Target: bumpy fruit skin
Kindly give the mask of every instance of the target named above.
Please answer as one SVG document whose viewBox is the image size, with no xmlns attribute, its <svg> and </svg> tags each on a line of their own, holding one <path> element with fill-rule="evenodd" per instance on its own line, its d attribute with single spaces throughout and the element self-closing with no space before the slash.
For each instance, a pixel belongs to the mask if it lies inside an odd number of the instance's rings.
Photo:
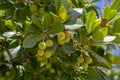
<svg viewBox="0 0 120 80">
<path fill-rule="evenodd" d="M 45 58 L 44 56 L 39 56 L 38 54 L 37 59 L 38 61 L 42 61 L 46 59 Z"/>
<path fill-rule="evenodd" d="M 53 45 L 53 41 L 51 40 L 47 40 L 46 43 L 47 48 L 48 47 L 52 47 Z"/>
<path fill-rule="evenodd" d="M 61 45 L 65 44 L 65 41 L 63 40 L 58 40 L 58 44 Z"/>
<path fill-rule="evenodd" d="M 46 43 L 44 42 L 40 42 L 39 45 L 39 49 L 41 49 L 45 50 L 46 48 Z"/>
<path fill-rule="evenodd" d="M 44 50 L 39 49 L 37 55 L 39 56 L 43 56 L 44 54 Z"/>
<path fill-rule="evenodd" d="M 50 68 L 50 72 L 53 73 L 55 73 L 55 69 L 54 68 Z"/>
<path fill-rule="evenodd" d="M 86 56 L 85 61 L 87 64 L 91 64 L 93 61 L 91 57 L 87 57 Z"/>
<path fill-rule="evenodd" d="M 71 33 L 68 29 L 66 32 L 65 30 L 66 37 L 70 37 L 71 35 Z"/>
<path fill-rule="evenodd" d="M 68 43 L 70 41 L 70 37 L 66 37 L 64 40 L 65 43 Z"/>
<path fill-rule="evenodd" d="M 49 63 L 47 65 L 46 63 L 46 68 L 49 69 L 53 66 L 51 65 L 53 64 Z"/>
<path fill-rule="evenodd" d="M 84 58 L 85 57 L 81 56 L 77 58 L 77 60 L 79 63 L 83 63 L 84 62 Z"/>
<path fill-rule="evenodd" d="M 50 58 L 52 55 L 51 51 L 50 50 L 46 50 L 45 52 L 45 56 L 46 58 Z"/>
<path fill-rule="evenodd" d="M 66 39 L 65 38 L 65 33 L 63 32 L 59 32 L 58 35 L 58 41 Z"/>
<path fill-rule="evenodd" d="M 29 8 L 32 13 L 36 13 L 38 9 L 37 5 L 34 4 L 29 7 L 31 8 Z"/>
<path fill-rule="evenodd" d="M 84 69 L 88 68 L 88 64 L 87 63 L 83 63 L 82 66 Z"/>
</svg>

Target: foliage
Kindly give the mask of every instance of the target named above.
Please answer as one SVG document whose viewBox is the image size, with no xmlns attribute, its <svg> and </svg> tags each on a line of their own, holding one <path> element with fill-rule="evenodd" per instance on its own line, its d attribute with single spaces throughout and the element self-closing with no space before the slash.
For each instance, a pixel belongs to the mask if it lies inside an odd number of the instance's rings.
<svg viewBox="0 0 120 80">
<path fill-rule="evenodd" d="M 103 11 L 102 18 L 98 18 L 98 13 L 95 6 L 91 4 L 98 0 L 86 0 L 88 1 L 82 0 L 0 0 L 0 80 L 94 80 L 92 79 L 99 80 L 110 80 L 98 67 L 102 67 L 110 69 L 112 68 L 112 64 L 117 63 L 115 64 L 120 64 L 120 62 L 116 61 L 120 59 L 115 57 L 117 56 L 112 55 L 109 51 L 110 45 L 120 43 L 120 18 L 118 9 L 119 7 L 115 1 L 118 0 L 114 0 L 110 7 L 106 5 Z"/>
</svg>

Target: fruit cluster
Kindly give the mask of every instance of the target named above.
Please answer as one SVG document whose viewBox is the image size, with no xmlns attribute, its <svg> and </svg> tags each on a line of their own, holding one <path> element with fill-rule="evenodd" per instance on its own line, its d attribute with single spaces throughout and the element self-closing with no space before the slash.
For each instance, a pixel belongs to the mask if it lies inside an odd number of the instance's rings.
<svg viewBox="0 0 120 80">
<path fill-rule="evenodd" d="M 59 46 L 60 45 L 62 45 L 69 42 L 70 40 L 71 32 L 68 30 L 64 32 L 59 32 L 57 36 Z"/>
<path fill-rule="evenodd" d="M 54 67 L 53 69 L 52 67 L 52 63 L 51 63 L 48 61 L 49 59 L 52 55 L 52 51 L 46 48 L 49 48 L 53 46 L 53 41 L 51 40 L 47 40 L 45 43 L 44 41 L 39 43 L 38 48 L 39 46 L 39 49 L 37 53 L 37 60 L 41 62 L 41 66 L 44 66 L 45 65 L 47 69 L 49 69 L 51 73 L 54 73 L 55 71 Z"/>
<path fill-rule="evenodd" d="M 87 66 L 93 62 L 91 61 L 93 61 L 91 57 L 87 56 L 85 56 L 85 57 L 81 55 L 81 56 L 78 57 L 77 60 L 80 65 L 81 63 L 81 66 L 85 69 L 89 67 Z"/>
</svg>

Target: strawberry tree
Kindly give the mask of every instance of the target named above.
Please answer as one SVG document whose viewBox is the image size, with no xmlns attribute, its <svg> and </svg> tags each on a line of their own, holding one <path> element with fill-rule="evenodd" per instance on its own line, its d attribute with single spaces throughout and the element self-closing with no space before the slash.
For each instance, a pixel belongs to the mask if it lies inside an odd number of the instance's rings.
<svg viewBox="0 0 120 80">
<path fill-rule="evenodd" d="M 118 56 L 114 56 L 110 51 L 112 49 L 110 45 L 120 44 L 120 18 L 118 10 L 120 6 L 119 7 L 120 0 L 114 0 L 110 6 L 106 5 L 103 10 L 101 18 L 98 17 L 98 12 L 93 4 L 96 0 L 87 0 L 89 1 L 81 0 L 0 0 L 0 80 L 109 80 L 109 78 L 102 72 L 102 68 L 112 69 L 112 64 L 120 64 L 120 60 Z"/>
</svg>

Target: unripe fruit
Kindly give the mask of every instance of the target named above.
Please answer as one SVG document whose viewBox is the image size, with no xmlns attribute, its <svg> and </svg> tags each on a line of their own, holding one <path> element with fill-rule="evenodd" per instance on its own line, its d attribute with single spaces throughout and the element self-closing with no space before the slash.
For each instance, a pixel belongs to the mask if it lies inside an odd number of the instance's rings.
<svg viewBox="0 0 120 80">
<path fill-rule="evenodd" d="M 55 72 L 55 69 L 54 68 L 50 68 L 50 72 L 53 73 Z"/>
<path fill-rule="evenodd" d="M 45 52 L 45 56 L 46 58 L 50 58 L 52 54 L 50 50 L 46 50 Z"/>
<path fill-rule="evenodd" d="M 46 64 L 46 68 L 49 69 L 52 67 L 51 63 L 47 63 L 49 64 Z"/>
<path fill-rule="evenodd" d="M 83 63 L 82 66 L 84 69 L 88 68 L 88 64 L 87 63 Z"/>
<path fill-rule="evenodd" d="M 84 62 L 84 58 L 85 57 L 81 56 L 77 58 L 77 60 L 79 63 L 83 63 Z"/>
<path fill-rule="evenodd" d="M 36 13 L 38 9 L 37 5 L 34 4 L 29 7 L 31 8 L 29 8 L 32 13 Z"/>
<path fill-rule="evenodd" d="M 59 32 L 58 35 L 58 40 L 64 40 L 65 38 L 65 33 L 63 32 Z"/>
<path fill-rule="evenodd" d="M 51 40 L 47 40 L 46 43 L 47 48 L 48 47 L 52 47 L 53 45 L 53 41 Z"/>
<path fill-rule="evenodd" d="M 45 57 L 41 56 L 38 55 L 37 58 L 38 61 L 42 61 L 45 60 Z"/>
<path fill-rule="evenodd" d="M 10 74 L 10 72 L 8 70 L 6 73 L 6 76 L 9 76 Z"/>
<path fill-rule="evenodd" d="M 44 42 L 40 42 L 39 44 L 39 48 L 44 50 L 45 48 L 46 50 L 46 43 Z"/>
<path fill-rule="evenodd" d="M 91 64 L 92 62 L 92 58 L 91 57 L 87 57 L 86 56 L 85 61 L 87 64 Z"/>
<path fill-rule="evenodd" d="M 39 49 L 37 55 L 39 56 L 43 56 L 44 54 L 44 50 Z"/>
<path fill-rule="evenodd" d="M 64 40 L 58 40 L 58 44 L 61 45 L 65 44 Z"/>
<path fill-rule="evenodd" d="M 66 37 L 64 40 L 65 43 L 68 43 L 70 41 L 70 37 Z"/>
<path fill-rule="evenodd" d="M 43 66 L 47 64 L 49 62 L 46 60 L 42 61 L 41 62 L 41 66 Z"/>
</svg>

